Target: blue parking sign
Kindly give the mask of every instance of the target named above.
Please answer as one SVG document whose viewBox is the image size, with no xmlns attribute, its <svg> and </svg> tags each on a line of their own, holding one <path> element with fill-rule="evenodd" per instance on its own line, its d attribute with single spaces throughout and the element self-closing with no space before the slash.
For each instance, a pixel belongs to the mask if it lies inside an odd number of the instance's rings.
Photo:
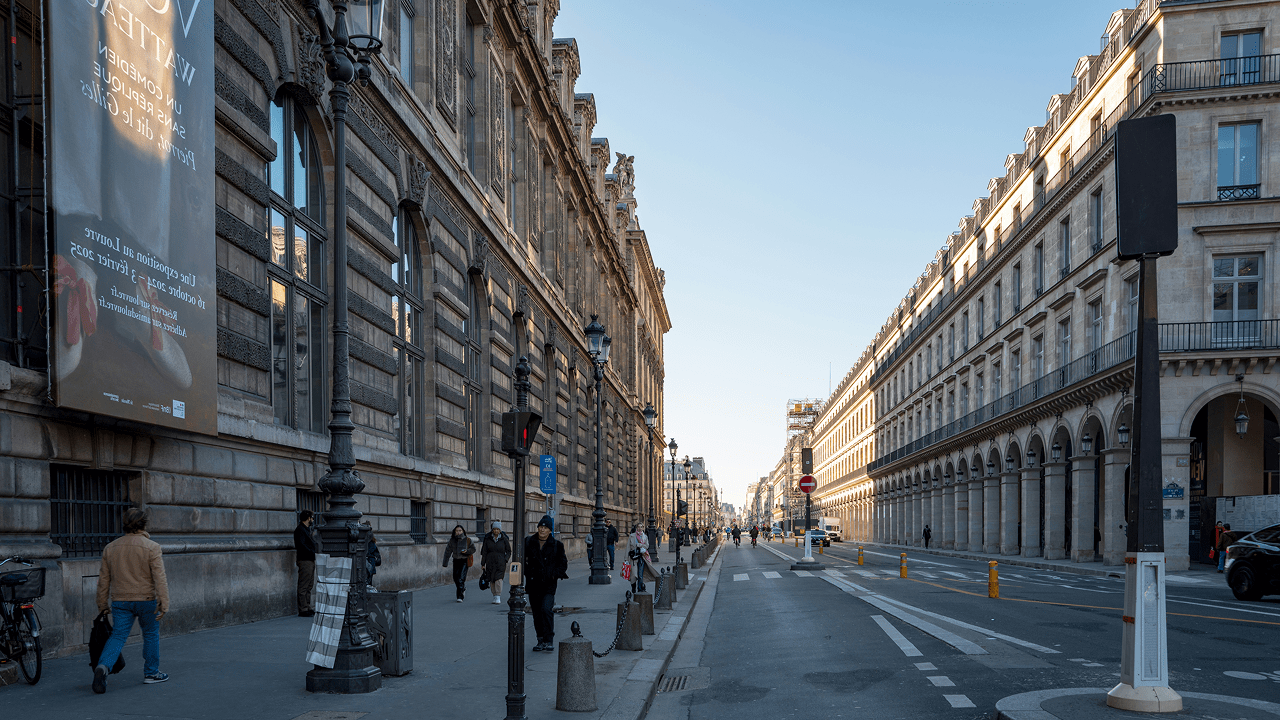
<svg viewBox="0 0 1280 720">
<path fill-rule="evenodd" d="M 552 455 L 540 455 L 540 489 L 543 494 L 552 494 L 556 493 L 557 474 L 556 463 L 556 458 Z"/>
</svg>

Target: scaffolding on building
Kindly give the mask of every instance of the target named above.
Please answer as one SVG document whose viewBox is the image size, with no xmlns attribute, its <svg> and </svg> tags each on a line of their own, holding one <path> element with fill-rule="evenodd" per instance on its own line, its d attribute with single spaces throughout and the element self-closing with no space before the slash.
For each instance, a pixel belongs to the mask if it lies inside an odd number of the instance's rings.
<svg viewBox="0 0 1280 720">
<path fill-rule="evenodd" d="M 792 399 L 787 401 L 787 426 L 788 440 L 808 432 L 812 429 L 823 407 L 823 402 L 818 399 Z"/>
</svg>

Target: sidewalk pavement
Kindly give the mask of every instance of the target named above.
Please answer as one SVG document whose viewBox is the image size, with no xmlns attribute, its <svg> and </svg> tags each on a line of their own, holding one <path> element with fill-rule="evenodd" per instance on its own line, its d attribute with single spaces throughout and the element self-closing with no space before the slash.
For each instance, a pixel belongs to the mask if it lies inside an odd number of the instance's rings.
<svg viewBox="0 0 1280 720">
<path fill-rule="evenodd" d="M 1108 688 L 1067 688 L 1036 691 L 1007 697 L 999 701 L 996 707 L 998 720 L 1094 720 L 1123 720 L 1127 718 L 1151 718 L 1154 714 L 1116 710 L 1105 705 Z M 1179 718 L 1214 720 L 1227 717 L 1233 720 L 1274 719 L 1280 717 L 1280 704 L 1256 700 L 1212 694 L 1180 692 L 1183 698 L 1183 711 L 1176 713 Z"/>
<path fill-rule="evenodd" d="M 1067 559 L 1047 560 L 1041 557 L 1027 557 L 941 549 L 867 542 L 844 541 L 842 547 L 855 549 L 859 546 L 882 549 L 896 555 L 906 551 L 910 555 L 925 554 L 944 557 L 952 557 L 983 561 L 996 560 L 1001 567 L 1007 565 L 1096 576 L 1124 578 L 1124 565 L 1112 566 L 1104 565 L 1099 561 L 1078 563 Z M 1216 573 L 1216 566 L 1192 562 L 1188 571 L 1166 573 L 1166 579 L 1184 577 L 1203 580 Z"/>
<path fill-rule="evenodd" d="M 384 677 L 382 690 L 362 695 L 313 694 L 305 691 L 305 675 L 312 666 L 304 660 L 311 619 L 288 617 L 161 638 L 161 669 L 172 678 L 162 685 L 142 685 L 141 643 L 136 640 L 125 647 L 126 670 L 109 677 L 106 695 L 93 695 L 87 654 L 45 661 L 43 677 L 35 687 L 20 683 L 0 690 L 5 706 L 22 709 L 23 718 L 94 718 L 98 720 L 133 720 L 140 716 L 205 720 L 293 720 L 405 718 L 419 716 L 504 719 L 507 672 L 507 595 L 501 605 L 493 605 L 491 592 L 478 590 L 478 568 L 471 569 L 464 603 L 456 603 L 452 584 L 413 592 L 413 671 L 403 677 Z M 526 715 L 531 718 L 568 717 L 588 719 L 633 720 L 644 713 L 713 565 L 690 571 L 690 586 L 680 591 L 673 611 L 655 611 L 655 636 L 643 636 L 644 652 L 614 650 L 604 658 L 595 659 L 598 711 L 591 713 L 566 713 L 555 710 L 558 652 L 531 652 L 536 641 L 531 614 L 525 619 L 525 665 Z M 570 625 L 576 620 L 597 653 L 610 645 L 616 631 L 616 608 L 631 587 L 618 576 L 623 557 L 620 547 L 611 585 L 588 585 L 590 570 L 585 558 L 569 561 L 569 579 L 560 581 L 557 593 L 556 640 L 571 638 Z M 661 567 L 671 566 L 675 558 L 663 550 Z"/>
</svg>

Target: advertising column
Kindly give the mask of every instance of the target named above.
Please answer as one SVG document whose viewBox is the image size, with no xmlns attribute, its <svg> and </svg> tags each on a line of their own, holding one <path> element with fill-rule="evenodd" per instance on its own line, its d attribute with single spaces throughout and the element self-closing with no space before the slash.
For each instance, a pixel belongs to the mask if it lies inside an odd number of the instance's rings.
<svg viewBox="0 0 1280 720">
<path fill-rule="evenodd" d="M 49 159 L 52 215 L 51 332 L 53 397 L 58 406 L 211 434 L 217 433 L 216 308 L 214 219 L 213 0 L 51 0 L 47 18 Z"/>
</svg>

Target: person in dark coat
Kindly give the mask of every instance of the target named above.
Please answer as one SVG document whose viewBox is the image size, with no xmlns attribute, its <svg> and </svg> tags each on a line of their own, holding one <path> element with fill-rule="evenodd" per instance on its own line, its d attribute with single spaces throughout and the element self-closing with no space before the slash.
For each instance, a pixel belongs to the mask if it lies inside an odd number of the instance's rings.
<svg viewBox="0 0 1280 720">
<path fill-rule="evenodd" d="M 453 577 L 456 587 L 456 602 L 463 602 L 468 568 L 468 560 L 475 551 L 474 545 L 466 533 L 462 525 L 456 525 L 449 540 L 447 541 L 443 566 L 447 568 L 452 557 L 453 563 Z"/>
<path fill-rule="evenodd" d="M 611 519 L 606 518 L 606 543 L 609 560 L 609 569 L 613 571 L 615 564 L 615 554 L 616 544 L 619 539 L 619 534 L 617 529 L 612 523 Z"/>
<path fill-rule="evenodd" d="M 559 579 L 567 579 L 567 558 L 563 544 L 552 534 L 554 522 L 550 515 L 544 515 L 538 524 L 536 533 L 525 539 L 525 584 L 538 641 L 533 651 L 549 651 L 553 650 L 555 593 Z"/>
<path fill-rule="evenodd" d="M 489 584 L 493 597 L 493 604 L 501 604 L 502 584 L 505 568 L 512 554 L 512 546 L 509 538 L 501 529 L 501 523 L 496 520 L 491 523 L 491 531 L 484 536 L 481 552 L 481 568 L 482 576 Z"/>
<path fill-rule="evenodd" d="M 377 568 L 382 564 L 381 554 L 376 544 L 376 536 L 371 532 L 369 538 L 369 542 L 366 553 L 366 583 L 371 589 L 374 585 L 373 580 Z"/>
<path fill-rule="evenodd" d="M 925 525 L 922 535 L 925 548 L 928 548 L 932 535 L 932 533 L 929 525 Z"/>
<path fill-rule="evenodd" d="M 299 514 L 299 522 L 294 532 L 294 542 L 296 554 L 295 562 L 298 569 L 297 598 L 298 615 L 305 617 L 314 616 L 313 592 L 315 581 L 315 556 L 318 549 L 312 525 L 314 521 L 314 513 L 310 510 L 302 510 Z"/>
</svg>

